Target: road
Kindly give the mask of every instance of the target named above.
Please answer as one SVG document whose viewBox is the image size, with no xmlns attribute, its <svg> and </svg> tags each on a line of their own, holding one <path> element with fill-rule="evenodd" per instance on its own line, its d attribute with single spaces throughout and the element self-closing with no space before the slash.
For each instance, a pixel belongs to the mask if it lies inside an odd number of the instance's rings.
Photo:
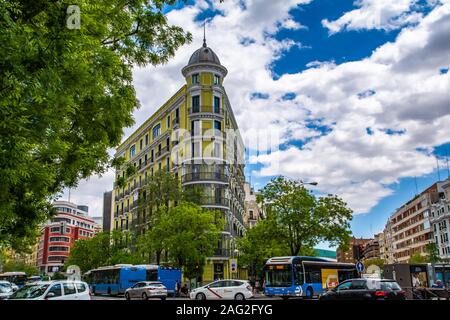
<svg viewBox="0 0 450 320">
<path fill-rule="evenodd" d="M 122 296 L 110 296 L 102 295 L 98 295 L 96 296 L 92 296 L 91 299 L 94 300 L 123 300 L 126 299 Z M 277 297 L 272 297 L 270 298 L 263 295 L 258 295 L 251 299 L 252 300 L 281 300 L 281 298 Z M 187 297 L 179 297 L 175 298 L 171 297 L 168 297 L 167 300 L 181 300 L 179 301 L 187 300 L 191 300 Z M 153 299 L 156 300 L 160 300 L 158 299 Z"/>
</svg>

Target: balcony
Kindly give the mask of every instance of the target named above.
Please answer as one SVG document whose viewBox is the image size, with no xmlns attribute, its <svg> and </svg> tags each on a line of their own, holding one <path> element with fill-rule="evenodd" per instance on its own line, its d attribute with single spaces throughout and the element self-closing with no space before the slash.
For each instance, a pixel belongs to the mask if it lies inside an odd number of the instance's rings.
<svg viewBox="0 0 450 320">
<path fill-rule="evenodd" d="M 188 114 L 191 115 L 204 113 L 216 115 L 221 116 L 223 116 L 223 109 L 218 109 L 218 110 L 211 106 L 202 106 L 201 108 L 199 107 L 192 107 L 188 109 Z"/>
<path fill-rule="evenodd" d="M 229 204 L 229 199 L 222 197 L 202 197 L 201 202 L 203 207 L 204 206 L 220 207 L 223 208 L 228 209 L 230 205 Z"/>
<path fill-rule="evenodd" d="M 225 173 L 211 172 L 198 172 L 194 173 L 188 173 L 183 175 L 182 178 L 182 184 L 197 182 L 212 181 L 217 182 L 228 183 L 228 175 L 224 174 Z"/>
<path fill-rule="evenodd" d="M 231 249 L 216 248 L 214 251 L 214 256 L 217 257 L 231 257 Z"/>
<path fill-rule="evenodd" d="M 163 156 L 169 153 L 170 151 L 170 146 L 168 145 L 166 146 L 160 150 L 159 149 L 156 153 L 156 159 L 158 159 Z"/>
</svg>

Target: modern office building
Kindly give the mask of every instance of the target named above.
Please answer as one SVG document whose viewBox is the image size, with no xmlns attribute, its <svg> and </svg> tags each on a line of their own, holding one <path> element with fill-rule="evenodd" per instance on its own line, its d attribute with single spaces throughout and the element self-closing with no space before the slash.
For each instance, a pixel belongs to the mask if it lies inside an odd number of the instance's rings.
<svg viewBox="0 0 450 320">
<path fill-rule="evenodd" d="M 103 199 L 103 215 L 102 226 L 102 230 L 106 232 L 112 230 L 113 215 L 112 211 L 114 203 L 113 200 L 113 192 L 112 190 L 110 191 L 104 192 Z"/>
<path fill-rule="evenodd" d="M 186 83 L 117 148 L 115 157 L 124 158 L 125 162 L 116 172 L 116 180 L 114 188 L 113 229 L 141 233 L 148 229 L 148 218 L 153 208 L 139 208 L 140 191 L 150 177 L 160 170 L 171 172 L 180 179 L 183 189 L 201 185 L 204 192 L 203 208 L 220 210 L 223 214 L 226 224 L 214 255 L 208 260 L 203 277 L 203 281 L 230 277 L 230 259 L 238 254 L 235 240 L 245 233 L 244 219 L 244 147 L 232 109 L 223 84 L 227 71 L 211 48 L 204 41 L 203 46 L 193 53 L 188 63 L 181 71 Z M 125 173 L 130 165 L 136 167 L 135 172 L 131 177 Z"/>
<path fill-rule="evenodd" d="M 41 229 L 41 236 L 38 243 L 37 250 L 37 265 L 41 272 L 48 273 L 53 273 L 59 271 L 64 264 L 70 253 L 70 249 L 75 242 L 80 239 L 88 239 L 94 236 L 95 232 L 95 222 L 92 218 L 88 216 L 88 206 L 77 206 L 76 204 L 66 201 L 55 201 L 53 205 L 57 212 L 56 216 L 52 217 Z"/>
</svg>

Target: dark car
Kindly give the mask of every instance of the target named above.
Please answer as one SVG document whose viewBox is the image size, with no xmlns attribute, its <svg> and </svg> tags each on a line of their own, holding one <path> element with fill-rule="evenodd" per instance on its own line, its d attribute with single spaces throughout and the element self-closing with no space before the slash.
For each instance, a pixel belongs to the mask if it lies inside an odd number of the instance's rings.
<svg viewBox="0 0 450 320">
<path fill-rule="evenodd" d="M 383 279 L 360 278 L 356 279 L 352 279 L 342 282 L 336 287 L 326 292 L 319 297 L 320 300 L 405 300 L 406 296 L 404 292 L 395 280 Z"/>
</svg>

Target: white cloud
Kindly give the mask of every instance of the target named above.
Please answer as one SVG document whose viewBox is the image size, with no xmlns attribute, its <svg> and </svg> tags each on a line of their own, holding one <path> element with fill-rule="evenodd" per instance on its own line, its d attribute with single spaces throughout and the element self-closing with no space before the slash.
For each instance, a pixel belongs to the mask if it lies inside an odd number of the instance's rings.
<svg viewBox="0 0 450 320">
<path fill-rule="evenodd" d="M 319 181 L 318 191 L 325 193 L 336 193 L 342 196 L 357 213 L 366 212 L 393 191 L 386 185 L 397 182 L 400 178 L 423 175 L 433 171 L 435 159 L 415 150 L 422 147 L 429 150 L 450 140 L 450 112 L 449 108 L 450 74 L 438 74 L 441 68 L 450 66 L 449 38 L 450 4 L 442 5 L 420 20 L 417 26 L 405 28 L 394 42 L 386 44 L 379 48 L 367 59 L 337 65 L 332 62 L 317 62 L 310 64 L 311 68 L 299 73 L 284 74 L 274 81 L 270 66 L 288 50 L 297 44 L 290 40 L 278 41 L 273 36 L 290 18 L 289 11 L 305 1 L 268 2 L 260 0 L 243 1 L 245 6 L 230 0 L 220 4 L 215 2 L 210 5 L 223 12 L 211 20 L 207 29 L 207 43 L 218 55 L 222 63 L 230 71 L 224 83 L 239 125 L 244 137 L 262 128 L 281 133 L 281 143 L 297 140 L 305 141 L 302 148 L 293 146 L 254 158 L 264 166 L 257 174 L 264 176 L 283 174 L 296 178 Z M 175 58 L 163 66 L 138 69 L 134 70 L 134 82 L 142 107 L 135 113 L 136 125 L 126 130 L 126 137 L 141 124 L 164 102 L 184 84 L 181 71 L 194 50 L 200 47 L 203 34 L 201 24 L 193 22 L 205 3 L 168 13 L 169 22 L 182 26 L 193 33 L 193 43 L 180 49 Z M 112 189 L 112 175 L 107 182 L 95 180 L 81 187 L 73 195 L 80 193 L 80 202 L 86 203 L 84 196 L 101 195 L 107 186 Z M 332 130 L 328 134 L 306 125 L 318 121 Z M 256 92 L 268 95 L 267 99 L 251 99 L 251 95 Z M 392 135 L 385 134 L 387 129 L 404 133 Z M 281 99 L 287 93 L 294 94 L 291 100 Z M 372 135 L 367 134 L 367 128 L 371 129 Z M 101 204 L 101 197 L 96 202 Z"/>
<path fill-rule="evenodd" d="M 329 33 L 332 34 L 345 30 L 352 30 L 375 29 L 390 30 L 397 29 L 405 25 L 418 22 L 422 17 L 421 13 L 414 11 L 414 6 L 420 1 L 416 0 L 357 0 L 353 5 L 360 7 L 346 13 L 335 21 L 322 20 L 322 25 L 329 29 Z"/>
</svg>

